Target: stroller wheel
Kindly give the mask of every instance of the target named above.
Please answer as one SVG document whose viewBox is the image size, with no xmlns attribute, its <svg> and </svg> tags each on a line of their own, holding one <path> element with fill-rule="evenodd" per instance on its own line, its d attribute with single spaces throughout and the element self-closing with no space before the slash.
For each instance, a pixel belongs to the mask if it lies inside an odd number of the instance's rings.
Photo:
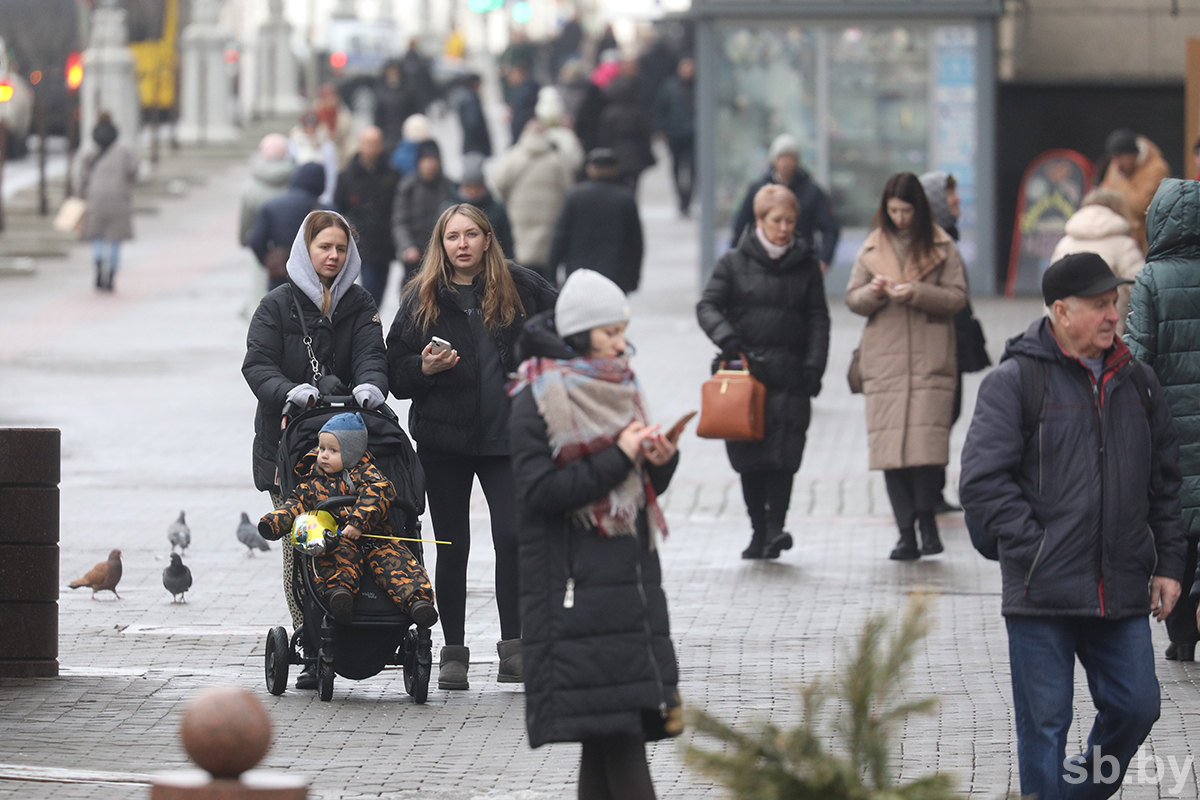
<svg viewBox="0 0 1200 800">
<path fill-rule="evenodd" d="M 287 686 L 290 655 L 289 640 L 285 628 L 277 626 L 270 629 L 267 636 L 265 651 L 265 673 L 267 689 L 273 695 L 279 696 L 283 694 Z"/>
<path fill-rule="evenodd" d="M 423 629 L 419 631 L 411 629 L 405 634 L 404 645 L 404 681 L 406 690 L 417 704 L 423 704 L 427 701 L 429 683 L 431 678 L 432 648 L 430 631 Z"/>
<path fill-rule="evenodd" d="M 323 654 L 318 656 L 317 665 L 318 686 L 319 696 L 321 701 L 327 701 L 331 700 L 333 692 L 334 672 L 332 661 L 325 658 Z"/>
</svg>

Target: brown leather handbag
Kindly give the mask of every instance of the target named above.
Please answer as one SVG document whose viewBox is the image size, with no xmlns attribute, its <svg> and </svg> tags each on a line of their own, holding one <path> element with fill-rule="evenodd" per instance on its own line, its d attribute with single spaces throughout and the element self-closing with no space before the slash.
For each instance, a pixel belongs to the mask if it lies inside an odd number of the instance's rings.
<svg viewBox="0 0 1200 800">
<path fill-rule="evenodd" d="M 696 434 L 703 438 L 743 441 L 760 441 L 764 436 L 766 387 L 752 375 L 746 367 L 736 370 L 726 369 L 726 362 L 721 362 L 718 370 L 702 385 L 701 412 Z M 740 357 L 744 366 L 747 362 L 744 355 Z"/>
</svg>

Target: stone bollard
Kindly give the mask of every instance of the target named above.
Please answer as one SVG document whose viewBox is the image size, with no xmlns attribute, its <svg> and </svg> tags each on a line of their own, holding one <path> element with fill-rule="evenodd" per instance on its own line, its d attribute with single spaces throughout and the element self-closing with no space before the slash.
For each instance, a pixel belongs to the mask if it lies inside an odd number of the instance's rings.
<svg viewBox="0 0 1200 800">
<path fill-rule="evenodd" d="M 207 689 L 189 703 L 181 727 L 181 738 L 189 757 L 203 769 L 160 774 L 151 785 L 150 800 L 306 800 L 308 782 L 302 778 L 269 771 L 252 769 L 269 750 L 272 734 L 270 718 L 260 701 L 248 691 L 239 687 L 224 686 Z"/>
<path fill-rule="evenodd" d="M 0 677 L 54 677 L 58 675 L 58 655 L 59 534 L 60 431 L 56 429 L 0 429 Z"/>
</svg>

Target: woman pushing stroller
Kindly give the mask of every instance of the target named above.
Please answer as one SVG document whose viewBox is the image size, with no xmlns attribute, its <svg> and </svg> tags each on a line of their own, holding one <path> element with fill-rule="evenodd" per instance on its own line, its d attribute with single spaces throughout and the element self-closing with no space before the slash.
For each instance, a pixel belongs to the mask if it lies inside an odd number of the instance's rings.
<svg viewBox="0 0 1200 800">
<path fill-rule="evenodd" d="M 263 516 L 258 528 L 264 538 L 278 540 L 289 532 L 297 515 L 315 509 L 318 503 L 331 497 L 356 496 L 353 506 L 332 509 L 341 533 L 332 550 L 313 559 L 318 586 L 326 596 L 334 619 L 343 624 L 351 621 L 355 596 L 365 564 L 396 605 L 420 627 L 431 628 L 439 618 L 433 604 L 433 591 L 426 571 L 406 547 L 395 541 L 387 512 L 397 495 L 393 484 L 382 474 L 367 451 L 368 433 L 360 413 L 342 413 L 333 417 L 321 428 L 318 446 L 304 456 L 296 472 L 307 475 L 281 507 Z"/>
</svg>

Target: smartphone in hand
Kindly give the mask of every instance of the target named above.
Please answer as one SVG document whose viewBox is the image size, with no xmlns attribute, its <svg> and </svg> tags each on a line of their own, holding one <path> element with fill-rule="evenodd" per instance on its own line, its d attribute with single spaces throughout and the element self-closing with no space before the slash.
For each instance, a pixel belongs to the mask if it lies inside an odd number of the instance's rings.
<svg viewBox="0 0 1200 800">
<path fill-rule="evenodd" d="M 673 444 L 677 444 L 678 441 L 687 424 L 699 412 L 692 410 L 683 415 L 665 434 L 665 438 Z"/>
<path fill-rule="evenodd" d="M 437 356 L 447 351 L 452 349 L 452 345 L 447 341 L 434 335 L 431 339 L 431 354 Z"/>
</svg>

